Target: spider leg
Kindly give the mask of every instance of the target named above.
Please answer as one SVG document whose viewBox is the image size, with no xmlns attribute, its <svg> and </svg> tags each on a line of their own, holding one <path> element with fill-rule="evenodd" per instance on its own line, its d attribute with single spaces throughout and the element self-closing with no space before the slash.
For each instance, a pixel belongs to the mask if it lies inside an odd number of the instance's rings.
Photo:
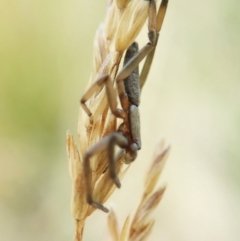
<svg viewBox="0 0 240 241">
<path fill-rule="evenodd" d="M 148 54 L 141 72 L 140 79 L 140 86 L 142 90 L 143 85 L 144 85 L 150 70 L 153 58 L 154 58 L 155 51 L 158 41 L 159 37 L 159 33 L 161 29 L 163 21 L 165 17 L 166 9 L 167 11 L 168 0 L 162 0 L 162 1 L 159 8 L 158 13 L 156 17 L 156 40 L 155 45 L 153 50 Z"/>
<path fill-rule="evenodd" d="M 115 132 L 105 137 L 100 141 L 90 148 L 88 150 L 85 154 L 83 158 L 83 167 L 85 183 L 87 196 L 86 197 L 89 204 L 105 212 L 108 212 L 108 209 L 101 204 L 101 203 L 94 201 L 92 196 L 93 192 L 92 181 L 92 174 L 90 164 L 90 158 L 96 154 L 102 151 L 107 150 L 108 159 L 108 163 L 109 173 L 110 177 L 118 188 L 120 188 L 121 184 L 118 177 L 117 178 L 116 167 L 116 162 L 114 158 L 114 148 L 117 144 L 120 148 L 125 148 L 128 144 L 128 142 L 126 138 L 121 134 L 117 132 Z"/>
<path fill-rule="evenodd" d="M 89 117 L 90 118 L 90 122 L 93 123 L 92 114 L 90 110 L 86 104 L 86 103 L 93 95 L 96 91 L 101 89 L 103 86 L 109 79 L 110 78 L 109 75 L 102 75 L 89 87 L 80 100 L 80 103 L 82 107 Z"/>
<path fill-rule="evenodd" d="M 90 110 L 86 104 L 86 101 L 93 96 L 94 93 L 100 89 L 105 85 L 106 87 L 107 96 L 108 100 L 109 106 L 112 112 L 116 117 L 123 118 L 123 111 L 117 108 L 116 92 L 111 81 L 110 75 L 106 74 L 100 77 L 93 83 L 85 93 L 81 99 L 80 98 L 80 103 L 82 107 L 89 117 L 90 118 L 90 122 L 93 123 L 92 114 Z"/>
<path fill-rule="evenodd" d="M 149 41 L 135 56 L 131 58 L 131 60 L 126 63 L 118 74 L 116 80 L 118 88 L 119 96 L 123 93 L 124 93 L 124 86 L 122 82 L 122 80 L 123 80 L 129 76 L 139 64 L 154 48 L 157 40 L 156 27 L 156 4 L 155 0 L 149 0 L 148 22 L 148 37 Z"/>
</svg>

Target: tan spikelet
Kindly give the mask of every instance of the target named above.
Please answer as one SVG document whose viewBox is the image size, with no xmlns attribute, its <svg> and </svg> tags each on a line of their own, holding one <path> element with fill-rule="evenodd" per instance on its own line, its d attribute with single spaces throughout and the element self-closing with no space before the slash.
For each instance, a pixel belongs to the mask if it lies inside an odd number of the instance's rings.
<svg viewBox="0 0 240 241">
<path fill-rule="evenodd" d="M 160 202 L 162 198 L 166 188 L 165 186 L 159 187 L 155 190 L 156 185 L 158 181 L 164 166 L 169 153 L 169 146 L 166 146 L 163 141 L 156 148 L 152 163 L 148 172 L 146 176 L 146 180 L 144 184 L 144 188 L 143 192 L 142 197 L 131 222 L 129 217 L 127 218 L 121 232 L 122 236 L 121 235 L 122 240 L 135 241 L 142 241 L 147 240 L 150 234 L 155 222 L 151 217 L 151 215 L 154 211 Z M 111 234 L 114 230 L 113 225 L 117 224 L 115 212 L 114 214 L 110 213 L 110 215 L 114 216 L 114 219 L 109 217 L 108 226 Z M 127 236 L 126 235 L 127 230 L 129 232 Z M 117 239 L 112 236 L 113 240 Z M 154 181 L 147 181 L 152 180 Z"/>
<path fill-rule="evenodd" d="M 134 1 L 130 2 L 120 21 L 119 27 L 118 27 L 116 35 L 115 49 L 119 52 L 122 52 L 128 48 L 134 41 L 136 37 L 139 33 L 141 29 L 147 18 L 148 12 L 148 2 L 144 1 Z"/>
<path fill-rule="evenodd" d="M 164 146 L 164 142 L 161 142 L 157 148 L 156 148 L 153 159 L 154 161 L 153 163 L 149 169 L 148 173 L 146 176 L 144 186 L 145 184 L 145 194 L 146 196 L 153 191 L 160 176 L 162 172 L 169 154 L 170 146 Z"/>
<path fill-rule="evenodd" d="M 116 3 L 119 9 L 123 9 L 128 5 L 131 0 L 116 0 Z"/>
<path fill-rule="evenodd" d="M 154 210 L 155 210 L 162 198 L 166 188 L 165 186 L 157 188 L 156 192 L 154 190 L 156 186 L 158 180 L 161 174 L 170 150 L 169 146 L 166 146 L 164 142 L 161 142 L 161 144 L 157 146 L 153 159 L 153 161 L 148 172 L 146 176 L 142 198 L 138 207 L 135 213 L 131 226 L 130 230 L 129 239 L 131 241 L 146 240 L 150 233 L 154 223 L 154 220 L 151 219 L 150 216 Z"/>
<path fill-rule="evenodd" d="M 118 222 L 115 211 L 111 208 L 108 216 L 108 226 L 112 240 L 114 241 L 118 241 L 119 239 L 119 237 Z"/>
<path fill-rule="evenodd" d="M 130 220 L 130 216 L 128 216 L 125 221 L 123 227 L 121 231 L 120 236 L 118 241 L 126 241 L 128 240 L 129 228 Z"/>
</svg>

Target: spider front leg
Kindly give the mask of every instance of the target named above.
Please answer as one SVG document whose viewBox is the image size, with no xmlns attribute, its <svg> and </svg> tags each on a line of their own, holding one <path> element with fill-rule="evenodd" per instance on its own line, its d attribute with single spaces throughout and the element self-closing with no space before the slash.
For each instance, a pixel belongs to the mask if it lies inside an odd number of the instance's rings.
<svg viewBox="0 0 240 241">
<path fill-rule="evenodd" d="M 116 167 L 114 157 L 114 148 L 117 144 L 120 148 L 124 148 L 128 145 L 128 141 L 127 140 L 121 133 L 115 132 L 104 138 L 90 148 L 88 150 L 85 154 L 83 158 L 83 166 L 85 183 L 86 191 L 87 196 L 86 197 L 89 204 L 105 212 L 108 212 L 108 209 L 101 204 L 101 203 L 94 201 L 92 196 L 93 192 L 92 181 L 92 173 L 90 165 L 90 158 L 98 153 L 102 151 L 107 150 L 108 161 L 108 165 L 110 177 L 119 189 L 121 186 L 121 184 L 118 177 L 117 176 L 116 171 Z"/>
<path fill-rule="evenodd" d="M 119 73 L 116 80 L 120 81 L 124 79 L 132 73 L 133 71 L 146 56 L 147 56 L 147 58 L 144 64 L 140 77 L 140 86 L 142 90 L 142 88 L 145 82 L 149 72 L 154 55 L 156 46 L 158 41 L 159 35 L 166 11 L 168 2 L 168 0 L 162 0 L 162 2 L 159 8 L 158 15 L 156 12 L 156 1 L 154 0 L 147 0 L 149 1 L 148 22 L 148 35 L 149 41 L 139 52 L 136 56 L 129 61 Z"/>
<path fill-rule="evenodd" d="M 156 32 L 156 39 L 154 49 L 148 54 L 143 67 L 142 70 L 140 77 L 141 83 L 140 82 L 141 89 L 145 83 L 146 80 L 150 70 L 153 58 L 154 58 L 155 51 L 158 41 L 159 37 L 159 33 L 161 29 L 166 12 L 168 3 L 168 0 L 162 0 L 156 18 L 156 28 L 155 26 Z"/>
<path fill-rule="evenodd" d="M 156 24 L 156 1 L 154 0 L 148 0 L 149 2 L 148 21 L 148 36 L 149 42 L 129 61 L 128 62 L 119 73 L 117 77 L 117 81 L 119 82 L 129 76 L 139 64 L 154 48 L 156 44 L 157 39 Z"/>
</svg>

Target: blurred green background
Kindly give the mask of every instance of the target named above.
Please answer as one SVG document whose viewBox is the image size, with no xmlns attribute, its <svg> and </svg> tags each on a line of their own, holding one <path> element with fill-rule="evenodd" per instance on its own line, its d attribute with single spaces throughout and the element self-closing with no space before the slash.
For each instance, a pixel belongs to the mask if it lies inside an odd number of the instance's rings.
<svg viewBox="0 0 240 241">
<path fill-rule="evenodd" d="M 138 159 L 132 166 L 123 181 L 121 191 L 117 190 L 108 203 L 115 207 L 121 224 L 128 213 L 133 212 L 142 193 L 134 193 L 142 188 L 143 177 L 155 146 L 163 136 L 172 144 L 172 151 L 163 176 L 163 181 L 169 185 L 163 200 L 155 214 L 156 224 L 151 240 L 178 240 L 182 241 L 213 240 L 240 240 L 240 147 L 240 114 L 239 110 L 240 96 L 240 6 L 237 0 L 223 1 L 214 0 L 210 1 L 177 1 L 171 0 L 163 27 L 156 55 L 148 81 L 143 90 L 141 108 L 143 146 Z M 0 240 L 37 240 L 72 240 L 74 228 L 70 213 L 70 202 L 71 184 L 69 176 L 65 148 L 65 134 L 68 129 L 76 136 L 79 101 L 92 70 L 92 48 L 95 31 L 105 14 L 105 1 L 50 1 L 28 0 L 18 1 L 0 0 L 0 172 Z M 86 240 L 107 240 L 106 216 L 98 210 L 90 219 L 85 232 Z M 142 47 L 147 40 L 147 26 L 139 39 Z"/>
</svg>

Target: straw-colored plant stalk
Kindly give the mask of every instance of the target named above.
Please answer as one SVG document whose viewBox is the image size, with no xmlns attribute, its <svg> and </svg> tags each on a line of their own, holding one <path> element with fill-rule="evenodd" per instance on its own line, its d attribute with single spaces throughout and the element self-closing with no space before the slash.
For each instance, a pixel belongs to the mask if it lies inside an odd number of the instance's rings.
<svg viewBox="0 0 240 241">
<path fill-rule="evenodd" d="M 116 131 L 120 121 L 110 112 L 105 91 L 103 88 L 92 95 L 87 102 L 92 114 L 91 119 L 81 107 L 79 111 L 78 130 L 78 144 L 75 143 L 71 134 L 67 131 L 67 149 L 70 173 L 72 180 L 72 190 L 71 211 L 76 224 L 75 240 L 82 240 L 83 233 L 85 222 L 87 217 L 92 214 L 95 208 L 89 205 L 86 200 L 86 192 L 83 168 L 83 156 L 89 148 L 98 142 L 104 137 Z M 108 74 L 114 83 L 117 74 L 120 67 L 123 54 L 135 40 L 144 25 L 148 16 L 149 1 L 137 0 L 109 0 L 108 2 L 105 20 L 99 27 L 96 33 L 94 41 L 94 70 L 89 81 L 89 86 L 98 78 L 104 74 Z M 93 193 L 94 200 L 100 203 L 105 203 L 111 195 L 116 187 L 109 175 L 106 151 L 102 151 L 91 158 L 91 162 Z M 124 155 L 119 155 L 117 162 L 117 173 L 120 179 L 124 176 L 129 166 L 124 169 Z"/>
</svg>

